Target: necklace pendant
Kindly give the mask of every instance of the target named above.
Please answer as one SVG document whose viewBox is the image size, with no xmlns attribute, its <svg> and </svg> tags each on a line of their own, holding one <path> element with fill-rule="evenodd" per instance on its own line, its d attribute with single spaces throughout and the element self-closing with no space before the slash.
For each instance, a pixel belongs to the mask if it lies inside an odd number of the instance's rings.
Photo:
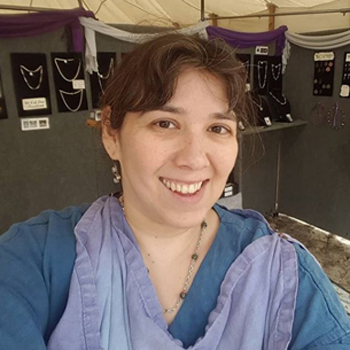
<svg viewBox="0 0 350 350">
<path fill-rule="evenodd" d="M 180 294 L 180 298 L 183 300 L 186 298 L 187 294 L 185 292 L 181 292 Z"/>
<path fill-rule="evenodd" d="M 194 253 L 192 256 L 192 260 L 196 260 L 195 261 L 198 259 L 198 254 Z"/>
</svg>

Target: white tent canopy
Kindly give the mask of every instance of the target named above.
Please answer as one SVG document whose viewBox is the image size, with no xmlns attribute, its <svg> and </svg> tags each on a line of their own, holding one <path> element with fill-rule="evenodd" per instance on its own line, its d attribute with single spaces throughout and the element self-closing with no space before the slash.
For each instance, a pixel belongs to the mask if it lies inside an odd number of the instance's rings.
<svg viewBox="0 0 350 350">
<path fill-rule="evenodd" d="M 201 17 L 201 0 L 0 0 L 0 6 L 10 6 L 55 9 L 69 9 L 76 8 L 80 4 L 86 9 L 95 13 L 97 18 L 105 23 L 122 24 L 135 24 L 168 26 L 177 25 L 181 27 L 197 23 Z M 343 9 L 344 8 L 350 9 L 350 0 L 339 0 L 335 1 L 325 0 L 274 0 L 270 1 L 264 0 L 205 0 L 205 16 L 209 17 L 211 13 L 220 16 L 240 16 L 267 13 L 268 4 L 275 4 L 277 13 L 285 13 L 289 11 L 306 11 Z M 307 27 L 311 25 L 310 31 L 314 29 L 313 25 L 314 19 L 320 30 L 350 27 L 349 15 L 344 16 L 340 13 L 331 15 L 315 15 L 311 17 L 306 16 L 286 17 L 285 16 L 276 18 L 276 26 L 286 24 L 294 31 L 307 31 Z M 236 30 L 247 31 L 263 31 L 268 29 L 267 19 L 236 19 L 229 21 L 219 21 L 218 25 Z M 0 10 L 3 13 L 12 13 L 15 11 Z"/>
</svg>

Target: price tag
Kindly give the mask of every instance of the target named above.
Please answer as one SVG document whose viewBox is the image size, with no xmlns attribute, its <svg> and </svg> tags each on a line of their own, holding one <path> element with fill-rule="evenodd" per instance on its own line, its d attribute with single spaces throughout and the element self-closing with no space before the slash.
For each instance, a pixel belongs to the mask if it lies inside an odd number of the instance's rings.
<svg viewBox="0 0 350 350">
<path fill-rule="evenodd" d="M 267 46 L 257 46 L 255 50 L 255 54 L 260 55 L 268 55 L 269 51 L 269 47 Z"/>
<path fill-rule="evenodd" d="M 314 61 L 329 61 L 334 60 L 335 57 L 334 52 L 319 52 L 314 54 Z"/>
<path fill-rule="evenodd" d="M 22 107 L 24 111 L 38 110 L 43 109 L 47 109 L 47 103 L 46 98 L 28 98 L 26 99 L 22 99 Z"/>
<path fill-rule="evenodd" d="M 343 97 L 349 97 L 350 93 L 350 89 L 349 85 L 342 85 L 341 87 L 340 96 Z"/>
<path fill-rule="evenodd" d="M 293 122 L 293 118 L 292 118 L 291 114 L 287 113 L 289 114 L 286 114 L 286 117 L 289 122 Z"/>
<path fill-rule="evenodd" d="M 74 90 L 78 90 L 85 89 L 85 80 L 83 79 L 77 79 L 72 81 L 73 88 Z"/>
<path fill-rule="evenodd" d="M 271 126 L 272 125 L 271 121 L 269 117 L 265 117 L 264 120 L 265 120 L 265 124 L 268 126 Z"/>
<path fill-rule="evenodd" d="M 350 53 L 349 53 L 347 54 L 346 55 L 346 59 L 345 60 L 346 62 L 350 62 Z"/>
</svg>

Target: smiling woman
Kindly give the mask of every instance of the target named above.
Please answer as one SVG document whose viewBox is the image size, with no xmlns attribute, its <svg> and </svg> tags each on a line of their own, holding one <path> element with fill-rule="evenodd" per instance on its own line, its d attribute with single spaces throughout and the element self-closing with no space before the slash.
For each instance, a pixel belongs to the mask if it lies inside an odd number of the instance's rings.
<svg viewBox="0 0 350 350">
<path fill-rule="evenodd" d="M 219 41 L 209 41 L 177 34 L 167 34 L 145 43 L 126 56 L 107 87 L 102 103 L 102 137 L 105 148 L 111 159 L 119 165 L 114 168 L 115 182 L 122 181 L 123 194 L 102 197 L 88 207 L 72 207 L 60 212 L 48 211 L 24 223 L 14 225 L 0 240 L 0 348 L 36 350 L 85 349 L 116 350 L 178 350 L 188 348 L 195 350 L 247 350 L 348 349 L 350 345 L 350 322 L 329 281 L 312 256 L 296 241 L 287 235 L 274 232 L 259 213 L 249 210 L 229 210 L 216 204 L 235 163 L 238 151 L 237 122 L 249 120 L 245 90 L 245 68 L 236 59 L 231 49 Z"/>
</svg>

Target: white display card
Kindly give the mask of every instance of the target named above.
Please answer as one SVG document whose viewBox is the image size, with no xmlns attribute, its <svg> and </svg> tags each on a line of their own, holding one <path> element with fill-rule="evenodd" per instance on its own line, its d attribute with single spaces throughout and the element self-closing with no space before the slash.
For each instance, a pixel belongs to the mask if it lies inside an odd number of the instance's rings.
<svg viewBox="0 0 350 350">
<path fill-rule="evenodd" d="M 22 99 L 22 107 L 24 111 L 38 110 L 43 109 L 47 109 L 47 103 L 46 98 L 42 97 L 40 98 L 30 98 Z"/>
</svg>

